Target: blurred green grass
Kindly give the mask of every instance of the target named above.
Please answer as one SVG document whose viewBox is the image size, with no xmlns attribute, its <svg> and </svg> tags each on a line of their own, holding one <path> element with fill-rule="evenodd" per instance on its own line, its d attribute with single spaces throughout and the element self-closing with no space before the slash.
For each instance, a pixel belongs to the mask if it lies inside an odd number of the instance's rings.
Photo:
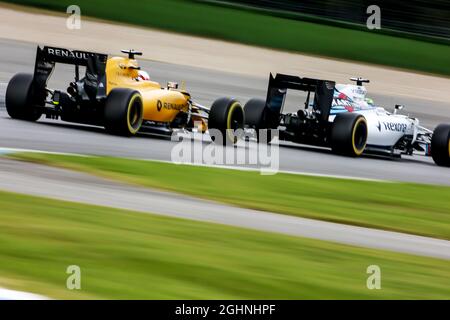
<svg viewBox="0 0 450 320">
<path fill-rule="evenodd" d="M 419 257 L 334 244 L 327 242 L 291 237 L 199 222 L 33 197 L 4 192 L 0 192 L 0 286 L 43 294 L 53 298 L 79 299 L 450 299 L 450 261 Z M 81 290 L 66 290 L 66 270 L 69 265 L 78 265 L 81 269 Z M 375 264 L 381 268 L 381 290 L 366 289 L 367 267 Z"/>
<path fill-rule="evenodd" d="M 446 239 L 450 239 L 450 187 L 403 183 L 362 181 L 286 174 L 278 174 L 271 176 L 264 176 L 256 172 L 251 172 L 146 161 L 107 157 L 87 157 L 34 153 L 17 153 L 9 156 L 18 159 L 66 167 L 149 187 L 158 188 L 227 203 L 237 206 L 335 222 L 416 234 Z"/>
<path fill-rule="evenodd" d="M 397 67 L 450 76 L 450 46 L 446 45 L 387 35 L 376 31 L 363 31 L 284 18 L 251 11 L 212 5 L 186 0 L 154 0 L 150 1 L 134 0 L 123 1 L 117 0 L 98 0 L 94 1 L 84 0 L 10 0 L 9 2 L 54 10 L 64 13 L 69 5 L 76 4 L 80 6 L 83 15 L 101 18 L 109 20 L 184 33 L 216 38 L 253 45 L 318 55 Z"/>
</svg>

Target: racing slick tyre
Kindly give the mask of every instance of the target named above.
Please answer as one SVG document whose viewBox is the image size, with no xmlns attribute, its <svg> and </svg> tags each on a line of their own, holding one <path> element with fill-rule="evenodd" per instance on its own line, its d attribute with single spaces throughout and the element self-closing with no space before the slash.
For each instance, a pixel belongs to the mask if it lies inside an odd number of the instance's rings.
<svg viewBox="0 0 450 320">
<path fill-rule="evenodd" d="M 41 116 L 43 114 L 33 107 L 32 92 L 33 74 L 19 73 L 12 78 L 8 84 L 5 97 L 5 101 L 6 109 L 8 114 L 11 118 L 16 119 L 31 121 L 37 121 Z"/>
<path fill-rule="evenodd" d="M 255 129 L 258 142 L 265 140 L 266 143 L 270 143 L 272 139 L 271 134 L 270 128 L 268 128 L 268 124 L 266 118 L 267 114 L 266 101 L 262 99 L 252 98 L 246 103 L 244 107 L 245 119 L 245 124 L 250 127 Z M 260 130 L 264 130 L 268 130 L 266 136 L 262 135 Z"/>
<path fill-rule="evenodd" d="M 264 112 L 266 107 L 266 101 L 261 99 L 253 98 L 248 101 L 244 106 L 245 118 L 245 124 L 256 129 L 265 128 L 264 116 Z"/>
<path fill-rule="evenodd" d="M 436 127 L 433 133 L 431 143 L 431 154 L 434 161 L 437 165 L 441 166 L 450 167 L 450 125 L 446 124 L 441 124 Z"/>
<path fill-rule="evenodd" d="M 331 128 L 331 145 L 333 152 L 343 155 L 356 157 L 361 155 L 364 151 L 367 142 L 368 130 L 366 119 L 362 115 L 354 113 L 341 113 L 336 116 Z"/>
<path fill-rule="evenodd" d="M 219 98 L 212 105 L 209 113 L 208 126 L 209 130 L 214 129 L 219 130 L 222 136 L 221 142 L 223 145 L 236 143 L 239 137 L 239 132 L 234 132 L 239 129 L 243 131 L 244 127 L 245 119 L 244 111 L 241 105 L 237 100 L 230 98 Z M 219 143 L 213 133 L 211 136 L 214 142 Z"/>
<path fill-rule="evenodd" d="M 109 93 L 105 103 L 104 116 L 104 125 L 107 132 L 117 135 L 126 136 L 135 135 L 139 130 L 143 121 L 143 105 L 142 98 L 139 92 L 137 91 L 125 88 L 115 88 Z"/>
</svg>

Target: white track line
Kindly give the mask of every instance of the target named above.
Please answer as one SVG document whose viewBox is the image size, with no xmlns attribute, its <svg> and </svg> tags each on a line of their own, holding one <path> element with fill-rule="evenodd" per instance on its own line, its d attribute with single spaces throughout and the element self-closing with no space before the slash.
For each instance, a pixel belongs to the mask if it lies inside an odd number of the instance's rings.
<svg viewBox="0 0 450 320">
<path fill-rule="evenodd" d="M 44 296 L 30 293 L 26 292 L 12 290 L 0 288 L 0 300 L 49 300 L 49 298 Z"/>
<path fill-rule="evenodd" d="M 318 177 L 341 179 L 349 180 L 366 181 L 389 183 L 393 182 L 389 180 L 376 179 L 351 176 L 340 175 L 324 174 L 308 172 L 296 171 L 279 170 L 275 172 L 277 173 Z M 261 172 L 261 168 L 246 167 L 238 166 L 214 165 L 199 163 L 185 162 L 187 163 L 176 163 L 171 161 L 159 160 L 140 158 L 125 158 L 123 159 L 136 160 L 149 161 L 161 163 L 176 164 L 188 165 L 200 167 L 227 169 L 242 171 Z M 0 155 L 5 154 L 11 154 L 20 152 L 41 153 L 46 154 L 63 155 L 83 157 L 97 157 L 94 155 L 89 155 L 74 153 L 55 152 L 33 149 L 11 148 L 6 148 L 0 147 Z"/>
</svg>

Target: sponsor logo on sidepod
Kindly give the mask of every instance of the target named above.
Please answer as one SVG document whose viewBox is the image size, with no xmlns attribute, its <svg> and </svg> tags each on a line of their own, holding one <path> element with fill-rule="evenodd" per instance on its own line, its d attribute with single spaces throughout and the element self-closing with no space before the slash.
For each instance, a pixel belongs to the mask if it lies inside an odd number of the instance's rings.
<svg viewBox="0 0 450 320">
<path fill-rule="evenodd" d="M 407 125 L 403 123 L 387 122 L 383 122 L 383 126 L 385 130 L 395 132 L 406 132 L 407 128 Z M 381 132 L 382 127 L 380 122 L 379 121 L 377 127 L 380 132 Z"/>
<path fill-rule="evenodd" d="M 157 110 L 160 111 L 161 111 L 162 108 L 169 110 L 175 110 L 179 111 L 183 110 L 186 106 L 185 104 L 175 104 L 167 102 L 163 102 L 160 100 L 158 100 L 157 103 Z"/>
</svg>

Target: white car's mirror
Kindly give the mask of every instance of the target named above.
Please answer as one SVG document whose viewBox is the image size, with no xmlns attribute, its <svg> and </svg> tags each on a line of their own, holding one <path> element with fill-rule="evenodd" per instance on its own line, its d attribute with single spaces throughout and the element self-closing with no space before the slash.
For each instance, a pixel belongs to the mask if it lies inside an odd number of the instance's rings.
<svg viewBox="0 0 450 320">
<path fill-rule="evenodd" d="M 396 104 L 395 107 L 394 114 L 396 114 L 399 110 L 403 110 L 404 108 L 404 106 L 402 105 Z"/>
</svg>

